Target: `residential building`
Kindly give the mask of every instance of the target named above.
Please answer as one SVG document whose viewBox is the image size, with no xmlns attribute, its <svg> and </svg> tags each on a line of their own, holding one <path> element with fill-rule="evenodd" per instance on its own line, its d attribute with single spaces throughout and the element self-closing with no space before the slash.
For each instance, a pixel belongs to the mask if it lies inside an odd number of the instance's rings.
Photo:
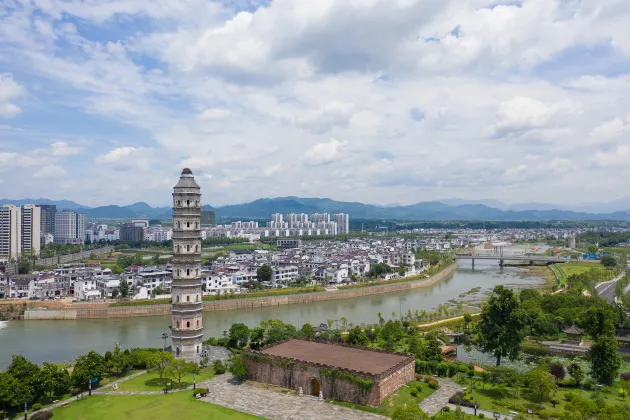
<svg viewBox="0 0 630 420">
<path fill-rule="evenodd" d="M 272 272 L 271 283 L 274 285 L 278 283 L 287 283 L 293 281 L 297 279 L 299 275 L 299 271 L 297 266 L 293 265 L 286 266 L 276 266 L 272 267 Z"/>
<path fill-rule="evenodd" d="M 55 216 L 57 212 L 56 205 L 46 204 L 39 204 L 36 206 L 40 208 L 41 216 L 41 224 L 40 231 L 42 235 L 46 234 L 50 234 L 54 235 L 55 231 Z"/>
<path fill-rule="evenodd" d="M 144 241 L 144 232 L 145 228 L 141 226 L 136 226 L 132 223 L 126 223 L 120 230 L 120 240 L 123 242 L 140 242 Z"/>
<path fill-rule="evenodd" d="M 102 293 L 98 286 L 99 278 L 90 276 L 91 277 L 84 277 L 78 278 L 74 283 L 74 295 L 77 299 L 82 300 L 93 300 L 103 298 Z"/>
<path fill-rule="evenodd" d="M 6 258 L 16 260 L 24 256 L 32 256 L 39 255 L 41 239 L 40 234 L 41 223 L 40 218 L 40 209 L 33 205 L 28 204 L 21 207 L 10 205 L 5 205 L 0 208 L 0 258 Z"/>
<path fill-rule="evenodd" d="M 145 229 L 149 227 L 149 220 L 147 219 L 135 219 L 131 221 L 131 225 L 135 227 L 141 227 Z"/>
<path fill-rule="evenodd" d="M 302 240 L 300 239 L 279 239 L 277 242 L 277 247 L 280 249 L 284 249 L 301 248 L 302 246 Z"/>
<path fill-rule="evenodd" d="M 66 244 L 83 244 L 85 240 L 85 215 L 72 210 L 64 210 L 55 214 L 55 232 L 54 239 L 55 243 Z"/>
<path fill-rule="evenodd" d="M 334 214 L 334 220 L 337 224 L 337 233 L 340 234 L 347 234 L 350 232 L 349 227 L 349 215 L 344 213 Z"/>
<path fill-rule="evenodd" d="M 212 209 L 207 209 L 209 210 L 202 210 L 201 215 L 201 224 L 202 226 L 211 227 L 216 226 L 216 210 Z"/>
</svg>

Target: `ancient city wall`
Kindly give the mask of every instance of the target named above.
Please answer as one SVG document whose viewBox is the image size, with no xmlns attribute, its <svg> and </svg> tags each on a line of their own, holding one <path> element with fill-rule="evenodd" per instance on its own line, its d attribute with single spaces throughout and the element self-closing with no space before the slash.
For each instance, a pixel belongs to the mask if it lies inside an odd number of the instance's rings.
<svg viewBox="0 0 630 420">
<path fill-rule="evenodd" d="M 204 302 L 204 312 L 246 309 L 275 306 L 306 304 L 315 302 L 356 298 L 357 297 L 404 291 L 433 285 L 452 274 L 456 268 L 455 263 L 440 272 L 426 279 L 396 283 L 356 288 L 327 292 L 307 293 L 293 295 L 221 300 Z M 49 310 L 26 310 L 23 318 L 32 320 L 39 319 L 82 319 L 149 316 L 170 315 L 170 305 L 166 304 L 148 305 L 113 307 L 85 308 L 73 308 Z M 74 318 L 68 318 L 64 311 L 75 311 Z M 56 315 L 48 314 L 44 315 L 44 312 L 50 312 Z"/>
</svg>

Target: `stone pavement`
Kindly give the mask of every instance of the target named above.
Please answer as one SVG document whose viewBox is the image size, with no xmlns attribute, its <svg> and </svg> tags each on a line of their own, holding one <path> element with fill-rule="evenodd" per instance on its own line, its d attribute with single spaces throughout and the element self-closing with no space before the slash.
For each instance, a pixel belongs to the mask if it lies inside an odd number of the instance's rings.
<svg viewBox="0 0 630 420">
<path fill-rule="evenodd" d="M 328 403 L 312 396 L 299 396 L 291 394 L 285 394 L 259 388 L 245 384 L 235 384 L 230 375 L 224 374 L 201 383 L 200 386 L 209 388 L 209 395 L 202 400 L 215 404 L 269 419 L 276 420 L 384 420 L 388 418 L 375 414 L 347 408 Z"/>
<path fill-rule="evenodd" d="M 437 413 L 445 406 L 449 404 L 448 400 L 459 391 L 461 391 L 463 387 L 457 384 L 453 381 L 449 379 L 439 379 L 440 388 L 431 395 L 423 400 L 419 405 L 422 410 L 431 416 Z"/>
<path fill-rule="evenodd" d="M 493 419 L 494 412 L 490 411 L 478 409 L 477 410 L 477 415 L 481 413 L 483 413 L 485 417 L 489 419 Z M 460 407 L 463 412 L 469 414 L 474 415 L 475 411 L 474 408 L 464 407 Z M 510 415 L 502 414 L 501 415 L 500 419 L 507 420 L 511 420 L 514 416 Z M 447 404 L 451 409 L 453 411 L 457 410 L 457 406 L 451 403 Z"/>
</svg>

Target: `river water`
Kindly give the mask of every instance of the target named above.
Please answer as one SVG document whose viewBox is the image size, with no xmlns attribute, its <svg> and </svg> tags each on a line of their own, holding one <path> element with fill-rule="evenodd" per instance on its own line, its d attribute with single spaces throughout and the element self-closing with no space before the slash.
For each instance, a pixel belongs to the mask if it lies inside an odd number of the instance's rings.
<svg viewBox="0 0 630 420">
<path fill-rule="evenodd" d="M 541 285 L 545 281 L 536 277 L 526 277 L 519 269 L 512 267 L 499 268 L 497 261 L 476 261 L 474 271 L 469 261 L 460 261 L 454 274 L 434 285 L 405 292 L 362 297 L 354 299 L 321 302 L 302 305 L 290 305 L 234 311 L 205 312 L 203 316 L 204 328 L 204 337 L 219 336 L 235 322 L 242 322 L 253 328 L 262 320 L 277 319 L 298 325 L 308 322 L 317 325 L 329 319 L 339 319 L 345 316 L 349 322 L 358 325 L 362 323 L 377 323 L 379 311 L 386 320 L 392 317 L 392 311 L 396 313 L 419 310 L 431 310 L 452 299 L 461 300 L 466 303 L 483 298 L 483 293 L 500 284 L 518 288 Z M 55 321 L 0 321 L 0 369 L 5 368 L 10 362 L 12 354 L 21 354 L 37 364 L 45 361 L 58 362 L 69 361 L 93 349 L 100 352 L 110 350 L 119 342 L 122 348 L 135 347 L 160 347 L 164 345 L 161 334 L 169 331 L 170 317 L 166 316 L 149 317 Z M 477 287 L 482 289 L 477 293 L 466 293 Z"/>
</svg>

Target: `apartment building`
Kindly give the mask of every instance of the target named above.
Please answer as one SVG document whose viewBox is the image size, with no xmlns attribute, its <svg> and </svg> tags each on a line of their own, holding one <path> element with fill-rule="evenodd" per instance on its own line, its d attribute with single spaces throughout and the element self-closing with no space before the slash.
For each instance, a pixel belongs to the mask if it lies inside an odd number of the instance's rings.
<svg viewBox="0 0 630 420">
<path fill-rule="evenodd" d="M 55 214 L 55 232 L 54 239 L 55 243 L 66 244 L 83 244 L 85 240 L 85 215 L 71 210 L 64 210 Z"/>
<path fill-rule="evenodd" d="M 40 209 L 33 205 L 25 205 L 22 207 L 11 205 L 5 205 L 0 208 L 0 258 L 12 259 L 16 260 L 24 256 L 39 255 L 40 249 L 40 227 L 41 222 L 40 217 Z"/>
<path fill-rule="evenodd" d="M 56 205 L 44 204 L 39 204 L 36 206 L 40 208 L 41 218 L 40 230 L 42 235 L 46 234 L 50 234 L 54 235 L 55 231 L 55 216 L 57 212 Z"/>
</svg>

